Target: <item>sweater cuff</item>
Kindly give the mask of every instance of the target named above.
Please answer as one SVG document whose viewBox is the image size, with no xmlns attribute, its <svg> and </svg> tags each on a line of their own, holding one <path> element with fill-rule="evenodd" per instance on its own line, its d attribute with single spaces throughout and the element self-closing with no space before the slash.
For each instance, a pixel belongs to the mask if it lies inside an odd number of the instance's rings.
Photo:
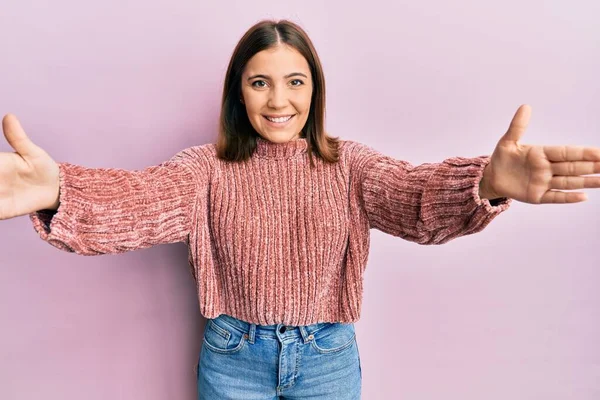
<svg viewBox="0 0 600 400">
<path fill-rule="evenodd" d="M 70 226 L 73 226 L 72 219 L 68 214 L 69 202 L 70 202 L 68 176 L 68 163 L 58 163 L 59 169 L 59 205 L 57 210 L 40 210 L 29 214 L 30 219 L 33 223 L 33 227 L 42 240 L 46 241 L 53 246 L 63 250 L 72 252 L 73 250 L 65 244 L 69 236 Z"/>
<path fill-rule="evenodd" d="M 442 170 L 452 175 L 455 179 L 452 185 L 458 189 L 463 188 L 468 188 L 469 192 L 461 191 L 454 192 L 459 197 L 464 197 L 461 199 L 455 199 L 459 201 L 463 200 L 475 205 L 487 214 L 492 214 L 496 215 L 508 209 L 513 200 L 506 197 L 497 198 L 492 200 L 479 197 L 479 188 L 485 168 L 489 164 L 491 157 L 487 155 L 472 158 L 456 157 L 448 158 L 443 164 Z"/>
</svg>

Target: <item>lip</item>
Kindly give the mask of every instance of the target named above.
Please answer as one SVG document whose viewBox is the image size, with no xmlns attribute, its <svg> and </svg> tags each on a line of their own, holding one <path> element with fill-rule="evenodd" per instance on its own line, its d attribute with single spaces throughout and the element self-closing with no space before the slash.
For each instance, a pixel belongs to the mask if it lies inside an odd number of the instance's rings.
<svg viewBox="0 0 600 400">
<path fill-rule="evenodd" d="M 297 114 L 291 114 L 291 118 L 289 118 L 286 122 L 282 123 L 278 123 L 270 121 L 267 117 L 266 115 L 262 115 L 267 125 L 274 128 L 282 128 L 287 126 L 293 119 L 296 115 Z M 283 115 L 283 117 L 288 116 L 290 116 L 290 114 L 286 115 Z M 269 116 L 270 117 L 275 118 L 277 118 L 270 115 Z"/>
<path fill-rule="evenodd" d="M 263 114 L 263 116 L 273 118 L 277 118 L 284 117 L 293 116 L 296 114 L 283 114 L 279 115 L 269 114 Z"/>
</svg>

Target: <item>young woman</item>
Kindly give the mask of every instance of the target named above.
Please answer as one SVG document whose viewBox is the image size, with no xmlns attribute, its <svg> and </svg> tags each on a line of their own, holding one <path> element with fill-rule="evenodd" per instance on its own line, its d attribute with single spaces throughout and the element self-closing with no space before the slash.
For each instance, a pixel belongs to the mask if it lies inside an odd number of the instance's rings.
<svg viewBox="0 0 600 400">
<path fill-rule="evenodd" d="M 16 153 L 0 153 L 0 220 L 28 214 L 41 238 L 59 249 L 85 255 L 115 254 L 165 243 L 184 242 L 189 246 L 189 269 L 197 285 L 200 311 L 207 319 L 197 373 L 199 399 L 360 399 L 361 369 L 353 322 L 360 318 L 364 273 L 369 249 L 369 230 L 373 228 L 421 244 L 441 244 L 455 238 L 481 231 L 514 200 L 531 204 L 584 202 L 586 194 L 561 190 L 600 187 L 599 178 L 581 176 L 600 172 L 600 148 L 533 146 L 518 143 L 528 124 L 530 107 L 521 106 L 491 155 L 473 158 L 456 157 L 437 163 L 416 166 L 384 155 L 360 143 L 332 138 L 324 131 L 325 81 L 319 58 L 308 36 L 298 25 L 287 21 L 262 21 L 248 30 L 235 48 L 225 77 L 218 143 L 187 148 L 162 164 L 139 171 L 116 169 L 93 169 L 56 161 L 29 140 L 14 114 L 3 118 L 4 134 Z"/>
</svg>

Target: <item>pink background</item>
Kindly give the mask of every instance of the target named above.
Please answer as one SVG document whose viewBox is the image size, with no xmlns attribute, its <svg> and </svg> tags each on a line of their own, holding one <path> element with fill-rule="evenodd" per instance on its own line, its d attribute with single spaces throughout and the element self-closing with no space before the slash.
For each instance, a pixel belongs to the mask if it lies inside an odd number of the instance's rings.
<svg viewBox="0 0 600 400">
<path fill-rule="evenodd" d="M 94 167 L 142 168 L 167 159 L 184 147 L 215 141 L 222 81 L 233 47 L 247 28 L 264 17 L 289 18 L 301 24 L 313 39 L 324 65 L 328 88 L 327 128 L 332 134 L 366 143 L 390 155 L 416 163 L 442 161 L 445 157 L 490 154 L 520 104 L 531 104 L 534 113 L 523 143 L 600 145 L 600 44 L 599 3 L 595 1 L 528 1 L 480 2 L 410 1 L 328 2 L 141 0 L 95 2 L 90 1 L 4 1 L 0 11 L 0 114 L 15 113 L 32 139 L 58 160 Z M 598 261 L 600 192 L 588 191 L 589 201 L 581 204 L 534 206 L 516 202 L 481 233 L 435 247 L 424 247 L 373 231 L 362 317 L 356 325 L 363 370 L 363 399 L 567 399 L 590 400 L 600 398 L 600 269 Z M 58 251 L 38 238 L 26 216 L 0 223 L 0 398 L 8 400 L 195 399 L 196 383 L 194 373 L 204 325 L 189 272 L 185 245 L 167 245 L 116 256 L 84 257 Z M 12 151 L 3 139 L 0 151 Z"/>
</svg>

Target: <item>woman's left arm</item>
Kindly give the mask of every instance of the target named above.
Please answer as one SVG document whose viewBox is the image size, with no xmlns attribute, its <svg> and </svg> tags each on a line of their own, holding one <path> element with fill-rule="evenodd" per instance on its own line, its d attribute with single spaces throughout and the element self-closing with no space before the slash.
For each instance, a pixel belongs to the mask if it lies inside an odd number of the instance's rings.
<svg viewBox="0 0 600 400">
<path fill-rule="evenodd" d="M 367 217 L 370 227 L 421 244 L 443 244 L 455 238 L 481 231 L 498 215 L 508 208 L 512 200 L 535 204 L 550 203 L 572 203 L 586 200 L 585 193 L 559 191 L 563 189 L 600 188 L 600 177 L 583 177 L 578 175 L 600 173 L 600 148 L 561 146 L 531 146 L 518 143 L 528 124 L 531 108 L 525 104 L 517 110 L 508 130 L 502 137 L 492 155 L 472 158 L 455 157 L 447 159 L 440 163 L 430 163 L 414 166 L 407 162 L 386 156 L 366 146 L 356 143 L 350 144 L 351 173 L 355 182 L 352 186 Z"/>
<path fill-rule="evenodd" d="M 471 158 L 455 157 L 449 158 L 440 163 L 427 163 L 415 166 L 406 161 L 396 159 L 385 155 L 367 146 L 353 142 L 346 151 L 350 154 L 351 191 L 358 200 L 359 205 L 371 228 L 424 245 L 443 244 L 455 238 L 481 231 L 498 215 L 509 207 L 511 198 L 496 198 L 491 200 L 480 196 L 480 184 L 486 167 L 490 161 L 489 155 Z"/>
</svg>

